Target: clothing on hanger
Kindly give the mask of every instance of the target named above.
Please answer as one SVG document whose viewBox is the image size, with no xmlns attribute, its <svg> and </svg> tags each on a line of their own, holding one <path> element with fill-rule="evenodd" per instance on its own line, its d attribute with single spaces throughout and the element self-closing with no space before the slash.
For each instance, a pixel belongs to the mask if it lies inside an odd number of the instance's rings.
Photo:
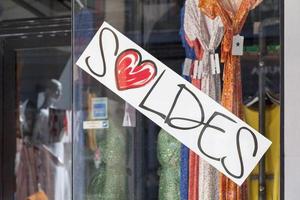
<svg viewBox="0 0 300 200">
<path fill-rule="evenodd" d="M 205 15 L 201 14 L 196 1 L 192 0 L 187 0 L 185 5 L 184 26 L 187 42 L 196 52 L 197 63 L 202 62 L 201 71 L 201 75 L 193 76 L 192 83 L 201 90 L 215 99 L 220 96 L 220 91 L 215 90 L 220 88 L 220 81 L 217 81 L 218 75 L 213 76 L 213 73 L 210 61 L 210 53 L 214 54 L 214 49 L 218 46 L 221 40 L 223 31 L 221 21 L 216 20 L 215 24 L 212 19 L 205 19 Z M 197 155 L 194 152 L 190 151 L 190 178 L 189 183 L 191 184 L 189 192 L 189 199 L 208 199 L 215 198 L 218 193 L 217 180 L 218 182 L 218 175 L 214 168 L 204 161 Z M 214 25 L 216 29 L 210 33 L 208 29 L 210 25 Z M 197 49 L 200 49 L 201 46 L 201 53 L 197 53 Z M 200 67 L 197 64 L 192 67 Z M 205 28 L 207 32 L 204 35 Z M 213 50 L 211 53 L 208 50 Z M 200 73 L 198 68 L 198 73 Z M 204 181 L 205 176 L 206 180 Z"/>
<path fill-rule="evenodd" d="M 189 182 L 188 199 L 191 200 L 198 200 L 199 195 L 198 190 L 199 184 L 198 186 L 199 174 L 199 156 L 195 153 L 193 151 L 189 150 Z"/>
<path fill-rule="evenodd" d="M 198 194 L 199 181 L 198 183 L 199 177 L 199 159 L 200 157 L 196 153 L 191 150 L 189 150 L 189 192 L 188 196 L 189 200 L 198 200 L 199 192 Z M 203 50 L 199 42 L 200 41 L 194 40 L 196 41 L 190 41 L 186 36 L 187 44 L 191 46 L 190 47 L 194 49 L 195 54 L 196 58 L 194 58 L 198 60 L 202 59 L 203 54 Z M 199 79 L 192 78 L 193 74 L 192 73 L 197 66 L 194 65 L 194 60 L 191 64 L 191 72 L 190 70 L 191 76 L 191 83 L 196 87 L 200 89 L 201 87 L 201 83 Z"/>
<path fill-rule="evenodd" d="M 238 56 L 232 55 L 233 37 L 239 34 L 245 22 L 247 16 L 251 9 L 255 8 L 262 0 L 200 0 L 199 3 L 200 10 L 209 17 L 213 19 L 220 15 L 225 31 L 221 49 L 221 60 L 224 64 L 223 82 L 224 80 L 221 104 L 235 115 L 243 119 L 242 106 L 242 95 L 241 80 L 240 57 Z M 221 174 L 220 177 L 219 197 L 220 200 L 243 199 L 247 199 L 247 187 L 244 183 L 242 187 L 239 187 L 225 176 Z"/>
<path fill-rule="evenodd" d="M 214 67 L 215 60 L 210 60 L 215 57 L 215 50 L 219 45 L 222 39 L 224 31 L 223 25 L 219 16 L 213 20 L 204 15 L 200 10 L 198 6 L 198 0 L 186 0 L 185 7 L 186 7 L 184 25 L 186 35 L 191 41 L 198 40 L 203 48 L 203 56 L 201 62 L 202 62 L 201 87 L 201 91 L 207 94 L 214 99 L 219 102 L 221 93 L 220 91 L 221 87 L 220 82 L 220 74 L 216 72 L 215 65 Z M 199 167 L 199 199 L 217 199 L 218 193 L 218 174 L 215 168 L 214 168 L 205 161 L 200 158 Z"/>
<path fill-rule="evenodd" d="M 216 81 L 218 86 L 220 86 L 219 74 L 216 70 L 215 59 L 215 50 L 219 45 L 223 37 L 224 32 L 224 28 L 220 17 L 217 17 L 213 20 L 203 14 L 200 10 L 198 6 L 198 0 L 187 0 L 186 3 L 185 28 L 185 32 L 187 37 L 191 40 L 198 40 L 200 43 L 203 50 L 203 54 L 202 61 L 203 66 L 202 77 L 201 76 L 202 82 L 202 88 L 200 89 L 210 88 L 210 90 L 220 90 L 220 88 L 216 88 L 214 84 L 210 83 L 212 79 Z M 220 94 L 220 91 L 211 92 L 212 97 L 218 101 L 219 101 L 220 97 L 215 95 Z M 207 75 L 208 72 L 212 75 Z M 209 84 L 209 87 L 206 85 Z M 212 74 L 216 74 L 215 76 Z"/>
<path fill-rule="evenodd" d="M 188 189 L 188 199 L 191 200 L 198 200 L 199 192 L 198 193 L 199 181 L 199 156 L 194 152 L 190 150 L 189 151 L 189 168 Z M 195 55 L 195 59 L 190 63 L 190 76 L 193 72 L 195 67 L 197 67 L 198 66 L 194 66 L 194 60 L 201 60 L 203 56 L 203 50 L 199 41 L 197 40 L 190 40 L 187 36 L 185 32 L 187 23 L 186 22 L 186 15 L 188 11 L 188 9 L 186 5 L 185 6 L 185 10 L 183 22 L 183 27 L 184 33 L 183 31 L 184 36 L 184 40 L 185 40 L 187 45 L 193 50 Z M 200 80 L 193 79 L 192 76 L 191 77 L 191 81 L 193 85 L 200 89 Z"/>
<path fill-rule="evenodd" d="M 253 104 L 258 102 L 259 86 L 259 73 L 261 73 L 258 61 L 258 57 L 255 53 L 254 55 L 245 56 L 245 58 L 241 58 L 241 62 L 242 68 L 241 67 L 242 79 L 243 103 L 243 104 L 251 106 Z M 263 73 L 264 77 L 264 86 L 267 98 L 272 101 L 279 103 L 280 85 L 280 66 L 278 65 L 279 61 L 278 59 L 270 59 L 267 55 L 264 59 Z"/>
<path fill-rule="evenodd" d="M 47 108 L 41 108 L 38 113 L 36 119 L 35 125 L 33 130 L 32 143 L 39 147 L 39 152 L 35 155 L 38 162 L 43 161 L 43 165 L 49 165 L 40 170 L 40 173 L 48 173 L 50 177 L 46 181 L 50 181 L 40 185 L 43 189 L 45 184 L 50 186 L 53 192 L 49 195 L 48 190 L 45 189 L 46 194 L 54 200 L 58 200 L 62 198 L 67 199 L 71 198 L 71 183 L 69 175 L 67 169 L 65 165 L 65 158 L 64 143 L 63 138 L 65 134 L 66 126 L 67 125 L 64 121 L 66 116 L 66 110 L 57 110 L 48 106 Z M 42 150 L 48 151 L 51 156 L 46 158 Z M 51 172 L 46 172 L 44 171 L 51 168 Z M 45 158 L 49 159 L 50 160 L 45 160 Z"/>
<path fill-rule="evenodd" d="M 269 200 L 280 200 L 280 106 L 277 104 L 270 104 L 266 105 L 265 120 L 265 131 L 266 137 L 272 141 L 272 144 L 270 148 L 267 152 L 265 156 L 266 166 L 266 198 Z M 259 113 L 258 109 L 253 106 L 252 107 L 244 106 L 245 120 L 250 126 L 258 130 L 259 126 Z M 250 177 L 249 184 L 249 199 L 254 200 L 258 200 L 258 173 L 259 171 L 257 166 L 253 171 Z"/>
<path fill-rule="evenodd" d="M 96 199 L 115 199 L 126 200 L 128 196 L 127 191 L 127 138 L 126 129 L 122 125 L 123 116 L 119 115 L 118 110 L 122 110 L 124 104 L 109 98 L 108 98 L 108 116 L 109 124 L 108 128 L 104 129 L 99 129 L 95 132 L 96 136 L 97 149 L 98 149 L 100 156 L 100 163 L 98 168 L 94 166 L 95 172 L 89 184 L 88 189 L 88 193 L 87 197 L 91 200 Z"/>
<path fill-rule="evenodd" d="M 224 36 L 222 43 L 221 50 L 221 60 L 224 64 L 224 71 L 223 78 L 224 84 L 222 96 L 222 104 L 228 109 L 239 116 L 242 116 L 241 110 L 241 101 L 239 100 L 241 95 L 241 90 L 240 86 L 241 81 L 240 70 L 240 57 L 232 55 L 232 48 L 233 36 L 238 35 L 240 32 L 243 26 L 247 16 L 251 9 L 255 8 L 262 0 L 244 0 L 234 1 L 224 0 L 220 1 L 214 0 L 200 0 L 199 4 L 201 11 L 211 18 L 215 18 L 218 16 L 220 16 L 224 26 L 225 31 Z"/>
<path fill-rule="evenodd" d="M 162 129 L 161 129 L 158 135 L 157 145 L 158 151 L 157 156 L 160 164 L 159 177 L 160 175 L 159 186 L 159 200 L 180 200 L 180 190 L 179 186 L 180 182 L 180 155 L 181 143 L 176 139 L 168 133 Z"/>
<path fill-rule="evenodd" d="M 39 192 L 38 186 L 40 186 L 49 199 L 55 199 L 55 169 L 56 161 L 53 155 L 47 150 L 42 146 L 38 146 L 27 144 L 23 144 L 22 149 L 20 155 L 20 163 L 16 173 L 16 199 L 23 199 L 32 198 L 35 194 Z M 40 195 L 41 193 L 37 194 Z"/>
<path fill-rule="evenodd" d="M 199 184 L 199 169 L 200 157 L 196 153 L 191 150 L 189 150 L 189 184 L 188 199 L 191 200 L 198 200 L 199 198 L 199 190 L 198 192 Z M 192 72 L 194 72 L 196 67 L 195 62 L 194 60 L 191 64 L 191 83 L 196 87 L 200 89 L 201 87 L 201 80 L 197 78 L 194 78 Z"/>
<path fill-rule="evenodd" d="M 110 122 L 110 132 L 107 134 L 105 150 L 103 153 L 103 158 L 106 165 L 106 169 L 105 180 L 103 188 L 103 194 L 104 199 L 118 199 L 127 200 L 127 184 L 126 161 L 126 135 L 125 128 L 121 127 L 121 124 L 115 124 L 113 119 Z"/>
</svg>

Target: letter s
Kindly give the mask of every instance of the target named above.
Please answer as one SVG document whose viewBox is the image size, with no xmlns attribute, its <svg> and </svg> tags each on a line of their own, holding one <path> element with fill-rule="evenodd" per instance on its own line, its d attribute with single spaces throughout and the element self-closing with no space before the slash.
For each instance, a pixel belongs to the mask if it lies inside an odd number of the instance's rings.
<svg viewBox="0 0 300 200">
<path fill-rule="evenodd" d="M 226 166 L 225 162 L 226 156 L 222 157 L 221 160 L 222 165 L 226 172 L 230 175 L 235 178 L 239 178 L 243 177 L 244 173 L 244 166 L 241 149 L 240 144 L 240 135 L 242 130 L 244 129 L 250 132 L 253 138 L 254 143 L 254 147 L 252 155 L 254 157 L 256 156 L 258 149 L 258 144 L 257 139 L 255 135 L 249 128 L 245 127 L 241 127 L 238 131 L 236 137 L 237 149 L 240 163 L 241 171 L 240 169 L 240 174 L 237 175 L 230 172 Z"/>
</svg>

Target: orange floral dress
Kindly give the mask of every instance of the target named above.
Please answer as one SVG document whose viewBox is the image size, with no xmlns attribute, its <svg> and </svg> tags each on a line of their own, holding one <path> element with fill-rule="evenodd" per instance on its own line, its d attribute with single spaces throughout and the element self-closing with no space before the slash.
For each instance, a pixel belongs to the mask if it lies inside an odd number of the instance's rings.
<svg viewBox="0 0 300 200">
<path fill-rule="evenodd" d="M 209 17 L 213 19 L 220 15 L 225 30 L 224 37 L 221 45 L 221 62 L 224 63 L 223 84 L 223 88 L 221 102 L 223 106 L 239 117 L 243 119 L 242 106 L 242 95 L 241 80 L 240 57 L 232 55 L 232 46 L 233 36 L 239 34 L 251 9 L 254 9 L 263 0 L 200 0 L 199 3 L 200 10 Z M 221 174 L 219 180 L 219 200 L 242 200 L 247 199 L 247 185 L 245 184 L 241 187 L 238 186 L 228 178 Z"/>
</svg>

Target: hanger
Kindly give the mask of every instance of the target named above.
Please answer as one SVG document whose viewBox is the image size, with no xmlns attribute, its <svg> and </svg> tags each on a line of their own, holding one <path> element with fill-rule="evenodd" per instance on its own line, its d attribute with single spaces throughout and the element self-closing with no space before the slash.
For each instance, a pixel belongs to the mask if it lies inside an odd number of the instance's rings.
<svg viewBox="0 0 300 200">
<path fill-rule="evenodd" d="M 279 105 L 280 104 L 280 100 L 279 95 L 278 95 L 273 92 L 267 87 L 265 86 L 265 82 L 263 88 L 264 86 L 265 99 L 267 104 L 275 104 Z M 262 21 L 260 25 L 260 37 L 263 37 L 263 29 L 267 27 L 277 25 L 280 23 L 279 19 L 275 18 L 267 18 Z M 256 104 L 258 104 L 259 100 L 259 93 L 257 92 L 253 98 L 245 104 L 248 107 L 250 107 Z M 266 43 L 265 45 L 265 40 L 259 40 L 260 44 L 259 43 L 261 51 L 260 52 L 260 58 L 262 61 L 262 58 L 265 53 Z"/>
<path fill-rule="evenodd" d="M 270 88 L 265 88 L 265 98 L 266 104 L 273 104 L 280 105 L 280 98 L 278 94 L 276 94 L 269 89 Z M 248 100 L 245 104 L 246 107 L 258 106 L 259 99 L 258 94 L 257 92 L 256 94 L 252 99 Z"/>
<path fill-rule="evenodd" d="M 83 9 L 84 8 L 84 4 L 80 1 L 82 0 L 76 0 L 75 2 L 79 5 L 80 9 Z"/>
<path fill-rule="evenodd" d="M 270 89 L 266 88 L 266 95 L 269 101 L 273 103 L 274 104 L 280 105 L 280 98 L 279 94 L 277 94 L 271 91 Z"/>
</svg>

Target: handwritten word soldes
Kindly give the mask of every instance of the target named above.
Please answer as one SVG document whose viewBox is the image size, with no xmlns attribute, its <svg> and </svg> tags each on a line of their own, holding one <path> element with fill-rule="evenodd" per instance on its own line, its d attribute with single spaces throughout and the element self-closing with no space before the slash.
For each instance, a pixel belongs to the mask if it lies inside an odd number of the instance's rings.
<svg viewBox="0 0 300 200">
<path fill-rule="evenodd" d="M 260 159 L 272 143 L 248 125 L 198 89 L 178 75 L 162 63 L 107 23 L 104 22 L 76 63 L 81 68 L 97 80 L 122 98 L 170 134 L 199 155 L 202 158 L 239 185 L 241 185 L 249 175 Z"/>
</svg>

